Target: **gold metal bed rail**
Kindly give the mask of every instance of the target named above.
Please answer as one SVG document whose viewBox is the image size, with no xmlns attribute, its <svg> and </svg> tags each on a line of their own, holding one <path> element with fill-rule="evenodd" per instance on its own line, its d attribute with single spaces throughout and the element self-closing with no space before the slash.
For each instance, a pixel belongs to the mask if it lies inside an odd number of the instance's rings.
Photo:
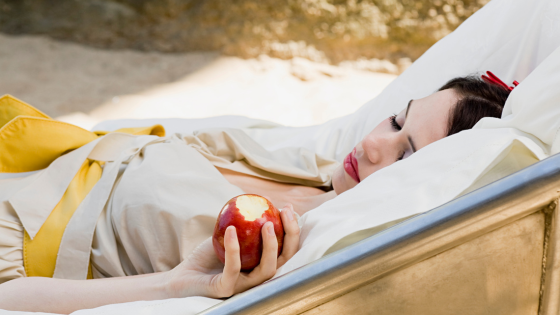
<svg viewBox="0 0 560 315">
<path fill-rule="evenodd" d="M 427 212 L 407 220 L 366 239 L 244 293 L 233 297 L 201 313 L 206 315 L 229 314 L 407 314 L 509 314 L 560 314 L 560 230 L 558 226 L 558 199 L 560 195 L 560 155 L 556 155 Z"/>
</svg>

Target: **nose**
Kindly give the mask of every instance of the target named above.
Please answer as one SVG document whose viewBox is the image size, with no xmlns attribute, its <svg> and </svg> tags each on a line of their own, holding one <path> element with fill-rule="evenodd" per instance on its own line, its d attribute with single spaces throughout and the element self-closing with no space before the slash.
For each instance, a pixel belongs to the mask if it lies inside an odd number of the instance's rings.
<svg viewBox="0 0 560 315">
<path fill-rule="evenodd" d="M 379 164 L 383 162 L 384 156 L 388 155 L 391 148 L 394 147 L 395 137 L 390 135 L 380 135 L 368 134 L 362 141 L 362 146 L 365 155 L 368 160 L 373 164 Z"/>
</svg>

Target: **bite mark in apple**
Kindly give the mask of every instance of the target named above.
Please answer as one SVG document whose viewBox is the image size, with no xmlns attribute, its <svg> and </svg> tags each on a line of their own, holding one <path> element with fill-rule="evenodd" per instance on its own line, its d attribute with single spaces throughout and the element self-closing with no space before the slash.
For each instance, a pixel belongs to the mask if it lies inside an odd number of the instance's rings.
<svg viewBox="0 0 560 315">
<path fill-rule="evenodd" d="M 237 198 L 236 203 L 236 207 L 241 210 L 239 211 L 244 217 L 246 221 L 253 221 L 259 218 L 261 218 L 264 212 L 269 209 L 269 207 L 265 199 L 261 197 L 254 196 L 248 195 L 242 195 Z"/>
</svg>

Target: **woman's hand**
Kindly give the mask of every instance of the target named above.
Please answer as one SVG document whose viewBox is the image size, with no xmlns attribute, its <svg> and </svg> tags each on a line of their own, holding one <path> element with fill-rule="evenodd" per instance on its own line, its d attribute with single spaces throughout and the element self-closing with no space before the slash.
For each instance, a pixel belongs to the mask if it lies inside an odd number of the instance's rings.
<svg viewBox="0 0 560 315">
<path fill-rule="evenodd" d="M 265 223 L 261 231 L 263 239 L 263 251 L 260 264 L 250 272 L 246 273 L 241 271 L 240 249 L 235 227 L 231 226 L 227 228 L 225 235 L 224 242 L 226 252 L 225 257 L 225 265 L 220 262 L 214 251 L 211 238 L 199 245 L 189 257 L 175 268 L 165 275 L 169 297 L 203 296 L 218 298 L 228 297 L 234 294 L 245 291 L 270 279 L 275 275 L 277 269 L 284 264 L 299 250 L 299 228 L 295 214 L 291 205 L 286 205 L 281 212 L 281 217 L 285 232 L 282 254 L 277 258 L 278 246 L 272 222 Z"/>
<path fill-rule="evenodd" d="M 82 309 L 88 309 L 110 304 L 144 300 L 156 300 L 174 297 L 203 296 L 218 298 L 227 297 L 255 286 L 273 277 L 277 268 L 282 265 L 297 252 L 299 245 L 299 228 L 291 204 L 280 213 L 286 234 L 281 256 L 277 258 L 277 242 L 274 232 L 268 232 L 273 225 L 269 222 L 263 226 L 262 233 L 264 243 L 261 264 L 249 273 L 240 272 L 239 244 L 233 227 L 228 228 L 225 239 L 226 255 L 225 267 L 216 256 L 210 239 L 201 244 L 188 258 L 171 271 L 144 275 L 87 280 L 72 280 L 37 277 L 26 277 L 9 281 L 0 285 L 0 309 L 23 311 L 58 313 L 69 313 Z"/>
</svg>

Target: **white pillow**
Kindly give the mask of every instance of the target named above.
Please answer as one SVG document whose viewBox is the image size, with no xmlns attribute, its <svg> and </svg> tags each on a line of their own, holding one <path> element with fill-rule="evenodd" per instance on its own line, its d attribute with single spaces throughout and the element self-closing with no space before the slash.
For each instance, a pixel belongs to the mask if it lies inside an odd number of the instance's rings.
<svg viewBox="0 0 560 315">
<path fill-rule="evenodd" d="M 407 159 L 396 163 L 371 175 L 349 191 L 303 215 L 301 219 L 303 223 L 301 249 L 288 263 L 281 268 L 277 276 L 300 267 L 321 257 L 333 245 L 346 236 L 359 231 L 373 228 L 432 209 L 465 193 L 497 179 L 504 177 L 550 155 L 550 146 L 558 146 L 557 134 L 560 129 L 560 81 L 560 46 L 523 82 L 516 88 L 507 101 L 507 116 L 502 119 L 491 118 L 485 119 L 472 130 L 467 130 L 428 145 Z"/>
</svg>

